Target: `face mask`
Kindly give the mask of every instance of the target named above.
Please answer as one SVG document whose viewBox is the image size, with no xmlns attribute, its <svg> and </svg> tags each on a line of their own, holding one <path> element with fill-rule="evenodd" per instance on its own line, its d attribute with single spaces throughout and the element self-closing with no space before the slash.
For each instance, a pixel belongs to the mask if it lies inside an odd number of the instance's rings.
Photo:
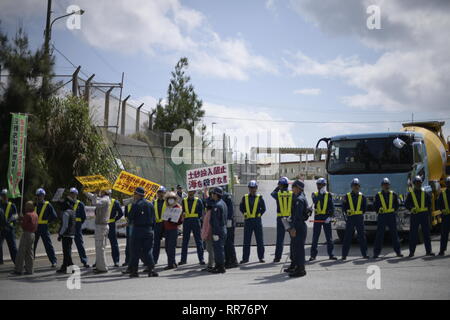
<svg viewBox="0 0 450 320">
<path fill-rule="evenodd" d="M 168 198 L 168 203 L 169 205 L 173 205 L 175 203 L 175 199 L 171 198 L 169 200 Z"/>
<path fill-rule="evenodd" d="M 325 194 L 326 192 L 326 187 L 322 187 L 320 190 L 320 194 Z"/>
</svg>

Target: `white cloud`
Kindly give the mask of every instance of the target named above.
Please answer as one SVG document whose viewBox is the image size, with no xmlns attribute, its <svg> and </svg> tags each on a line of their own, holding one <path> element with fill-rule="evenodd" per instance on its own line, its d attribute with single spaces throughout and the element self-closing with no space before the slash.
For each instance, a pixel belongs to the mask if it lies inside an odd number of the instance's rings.
<svg viewBox="0 0 450 320">
<path fill-rule="evenodd" d="M 308 95 L 319 95 L 321 92 L 320 88 L 303 88 L 305 89 L 300 89 L 294 90 L 293 94 Z"/>
<path fill-rule="evenodd" d="M 217 138 L 224 132 L 231 137 L 231 145 L 233 149 L 243 153 L 248 153 L 250 148 L 258 145 L 258 139 L 260 147 L 292 147 L 298 145 L 299 141 L 294 140 L 292 133 L 295 126 L 293 123 L 275 122 L 270 122 L 275 118 L 267 112 L 255 112 L 256 108 L 250 107 L 235 107 L 222 105 L 206 102 L 204 102 L 205 117 L 204 120 L 210 135 L 212 122 L 217 122 L 214 126 L 214 134 Z M 209 118 L 209 116 L 221 117 L 219 118 Z M 243 120 L 245 119 L 253 119 L 251 120 Z M 262 121 L 254 121 L 256 120 L 264 120 Z M 270 135 L 270 140 L 267 136 Z"/>
<path fill-rule="evenodd" d="M 449 109 L 450 93 L 450 43 L 446 30 L 450 30 L 450 1 L 415 1 L 351 0 L 344 6 L 340 1 L 330 0 L 319 1 L 305 0 L 292 0 L 291 5 L 298 13 L 314 23 L 325 32 L 335 36 L 353 36 L 369 47 L 381 50 L 379 59 L 373 63 L 362 63 L 358 57 L 337 58 L 329 61 L 320 62 L 299 52 L 284 59 L 285 65 L 297 76 L 312 75 L 343 78 L 350 85 L 363 91 L 359 94 L 345 97 L 341 100 L 352 107 L 367 108 L 380 107 L 386 110 L 405 111 L 435 111 L 442 114 Z M 367 15 L 365 10 L 369 4 L 380 5 L 382 30 L 369 30 L 366 26 Z"/>
</svg>

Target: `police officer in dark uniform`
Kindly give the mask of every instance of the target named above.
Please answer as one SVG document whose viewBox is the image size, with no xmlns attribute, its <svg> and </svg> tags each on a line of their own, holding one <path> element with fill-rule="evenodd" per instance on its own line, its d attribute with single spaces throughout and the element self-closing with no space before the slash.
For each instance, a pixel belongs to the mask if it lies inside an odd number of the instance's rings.
<svg viewBox="0 0 450 320">
<path fill-rule="evenodd" d="M 225 268 L 228 269 L 237 267 L 238 265 L 237 257 L 235 247 L 235 228 L 234 209 L 234 205 L 232 199 L 231 194 L 225 191 L 224 191 L 222 199 L 225 203 L 227 207 L 227 234 L 225 242 Z"/>
<path fill-rule="evenodd" d="M 308 205 L 307 200 L 303 191 L 304 189 L 304 182 L 297 180 L 292 183 L 293 199 L 292 211 L 290 219 L 290 227 L 288 231 L 291 237 L 292 246 L 291 246 L 293 262 L 293 268 L 289 273 L 289 277 L 301 277 L 306 275 L 305 264 L 305 243 L 307 231 L 307 227 L 305 222 L 308 218 Z"/>
<path fill-rule="evenodd" d="M 318 191 L 313 193 L 312 198 L 314 204 L 315 210 L 313 230 L 313 236 L 311 250 L 311 256 L 309 261 L 314 261 L 318 253 L 317 247 L 322 227 L 324 231 L 327 243 L 327 252 L 330 260 L 337 260 L 333 253 L 333 248 L 334 248 L 332 236 L 332 230 L 330 220 L 334 213 L 334 206 L 331 194 L 326 191 L 326 187 L 327 181 L 323 178 L 319 178 L 316 183 Z"/>
<path fill-rule="evenodd" d="M 398 195 L 394 191 L 390 190 L 390 181 L 388 178 L 384 178 L 381 184 L 382 190 L 376 194 L 374 204 L 374 210 L 378 213 L 377 224 L 377 231 L 374 246 L 374 259 L 378 258 L 379 254 L 381 253 L 384 235 L 386 226 L 390 228 L 389 229 L 394 250 L 396 253 L 397 257 L 402 257 L 397 229 L 397 211 L 399 207 Z"/>
<path fill-rule="evenodd" d="M 344 239 L 342 249 L 342 260 L 346 260 L 350 247 L 354 231 L 356 228 L 361 253 L 364 259 L 368 259 L 367 250 L 367 243 L 364 228 L 364 220 L 363 215 L 366 211 L 367 207 L 367 201 L 365 196 L 360 191 L 360 182 L 358 178 L 352 179 L 351 185 L 352 191 L 346 194 L 343 203 L 343 210 L 347 216 Z"/>
<path fill-rule="evenodd" d="M 422 189 L 422 178 L 419 176 L 415 176 L 413 180 L 414 188 L 410 190 L 405 201 L 405 207 L 411 212 L 410 221 L 410 239 L 409 248 L 410 252 L 409 257 L 414 257 L 416 247 L 418 240 L 418 234 L 419 226 L 421 226 L 424 239 L 424 244 L 427 256 L 432 256 L 436 255 L 432 251 L 430 232 L 431 202 L 431 196 Z"/>
<path fill-rule="evenodd" d="M 57 260 L 53 246 L 51 240 L 48 225 L 48 223 L 53 221 L 57 219 L 56 213 L 53 207 L 49 202 L 50 201 L 45 201 L 45 197 L 46 193 L 44 189 L 40 188 L 36 190 L 37 201 L 36 204 L 36 212 L 38 216 L 38 227 L 35 233 L 34 250 L 34 255 L 35 257 L 37 245 L 40 237 L 41 237 L 48 257 L 51 263 L 52 268 L 56 267 Z"/>
<path fill-rule="evenodd" d="M 262 195 L 256 193 L 257 191 L 258 185 L 255 180 L 251 180 L 248 185 L 249 193 L 243 196 L 240 205 L 240 210 L 244 215 L 244 229 L 243 254 L 241 264 L 246 263 L 249 261 L 252 234 L 254 233 L 256 237 L 258 258 L 260 263 L 264 263 L 264 252 L 263 229 L 261 216 L 265 213 L 266 209 L 265 203 Z"/>
<path fill-rule="evenodd" d="M 62 212 L 61 217 L 61 226 L 59 231 L 57 240 L 62 241 L 63 257 L 63 262 L 60 269 L 57 270 L 57 273 L 66 273 L 68 267 L 73 265 L 72 256 L 72 247 L 73 239 L 75 235 L 76 231 L 76 215 L 75 211 L 69 208 Z"/>
<path fill-rule="evenodd" d="M 210 272 L 213 273 L 225 273 L 225 256 L 224 247 L 227 234 L 227 207 L 225 203 L 222 199 L 223 195 L 223 190 L 219 187 L 215 187 L 211 195 L 211 199 L 215 202 L 212 203 L 211 216 L 210 222 L 212 229 L 215 266 Z"/>
<path fill-rule="evenodd" d="M 4 230 L 0 230 L 0 264 L 3 264 L 3 241 L 6 240 L 9 250 L 12 262 L 14 262 L 17 254 L 16 238 L 15 231 L 15 223 L 18 217 L 16 205 L 10 201 L 9 201 L 7 193 L 8 193 L 8 189 L 3 189 L 0 193 L 0 207 L 3 211 L 5 216 L 5 225 L 3 229 Z"/>
<path fill-rule="evenodd" d="M 440 247 L 439 256 L 444 256 L 447 246 L 450 228 L 450 176 L 448 176 L 445 181 L 446 183 L 446 190 L 442 191 L 437 201 L 437 208 L 441 211 L 442 215 L 441 232 Z"/>
<path fill-rule="evenodd" d="M 153 204 L 152 204 L 144 199 L 145 191 L 142 187 L 137 187 L 134 193 L 134 202 L 128 215 L 128 219 L 132 223 L 131 242 L 130 277 L 139 277 L 138 272 L 138 265 L 141 254 L 143 254 L 144 262 L 148 269 L 148 277 L 155 277 L 159 275 L 154 270 L 154 263 L 152 249 L 154 234 L 155 216 Z"/>
<path fill-rule="evenodd" d="M 290 215 L 292 207 L 293 197 L 292 191 L 288 191 L 289 182 L 287 177 L 281 177 L 278 182 L 278 185 L 270 195 L 276 200 L 277 208 L 277 218 L 276 245 L 274 263 L 280 262 L 284 246 L 284 240 L 286 232 L 285 228 L 282 222 L 282 218 L 288 218 Z"/>
<path fill-rule="evenodd" d="M 120 252 L 117 237 L 116 224 L 122 217 L 124 215 L 119 201 L 111 198 L 112 204 L 110 215 L 108 222 L 109 229 L 108 234 L 109 242 L 110 240 L 112 258 L 114 263 L 114 267 L 119 267 Z"/>
</svg>

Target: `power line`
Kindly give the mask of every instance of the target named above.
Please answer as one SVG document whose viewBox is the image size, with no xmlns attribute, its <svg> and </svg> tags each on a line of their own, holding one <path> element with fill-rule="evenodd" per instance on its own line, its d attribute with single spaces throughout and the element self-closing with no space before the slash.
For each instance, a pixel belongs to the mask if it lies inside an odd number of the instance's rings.
<svg viewBox="0 0 450 320">
<path fill-rule="evenodd" d="M 410 119 L 404 120 L 394 120 L 372 121 L 321 121 L 299 120 L 293 120 L 271 119 L 264 119 L 242 118 L 227 117 L 215 116 L 204 116 L 204 118 L 216 118 L 221 119 L 242 121 L 261 122 L 268 122 L 287 123 L 291 123 L 314 124 L 370 124 L 393 123 L 405 123 L 410 122 Z M 438 121 L 450 120 L 450 118 L 443 118 L 439 119 L 431 119 L 415 120 L 415 122 L 419 122 Z"/>
</svg>

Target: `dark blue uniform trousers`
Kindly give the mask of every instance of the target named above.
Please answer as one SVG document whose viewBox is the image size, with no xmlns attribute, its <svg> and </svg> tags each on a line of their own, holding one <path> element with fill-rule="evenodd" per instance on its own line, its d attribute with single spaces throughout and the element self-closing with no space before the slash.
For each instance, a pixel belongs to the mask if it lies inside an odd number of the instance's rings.
<svg viewBox="0 0 450 320">
<path fill-rule="evenodd" d="M 234 244 L 235 240 L 235 227 L 229 227 L 231 228 L 226 228 L 226 234 L 224 247 L 225 257 L 225 262 L 226 266 L 228 264 L 237 263 L 237 260 L 235 246 Z"/>
<path fill-rule="evenodd" d="M 131 235 L 130 250 L 131 254 L 130 259 L 130 268 L 131 272 L 137 272 L 140 258 L 144 259 L 144 264 L 152 269 L 154 267 L 154 263 L 152 249 L 154 233 L 151 227 L 139 227 L 133 226 Z"/>
<path fill-rule="evenodd" d="M 355 229 L 356 229 L 357 233 L 358 240 L 360 247 L 361 255 L 366 257 L 367 253 L 367 243 L 364 230 L 364 221 L 363 214 L 359 214 L 357 215 L 353 215 L 347 217 L 345 232 L 343 245 L 342 250 L 342 256 L 347 257 L 350 247 Z"/>
<path fill-rule="evenodd" d="M 118 243 L 116 229 L 116 224 L 115 222 L 113 223 L 109 223 L 109 231 L 108 236 L 110 243 L 111 247 L 111 251 L 112 257 L 114 264 L 119 264 L 120 254 Z"/>
<path fill-rule="evenodd" d="M 126 227 L 126 239 L 125 256 L 125 264 L 130 264 L 131 248 L 130 241 L 131 243 L 130 234 L 130 228 L 131 228 L 128 224 Z"/>
<path fill-rule="evenodd" d="M 204 251 L 201 236 L 201 231 L 200 222 L 199 218 L 186 218 L 183 223 L 183 238 L 182 243 L 181 262 L 186 263 L 187 259 L 188 250 L 188 246 L 190 238 L 191 231 L 192 231 L 196 243 L 197 251 L 198 258 L 201 263 L 204 259 Z"/>
<path fill-rule="evenodd" d="M 318 248 L 318 243 L 322 228 L 324 229 L 327 245 L 327 252 L 329 257 L 333 256 L 333 249 L 334 247 L 332 237 L 332 232 L 331 223 L 314 222 L 313 227 L 313 234 L 311 250 L 311 257 L 316 257 L 318 253 L 317 246 Z M 325 214 L 315 215 L 314 220 L 325 221 L 331 215 Z"/>
<path fill-rule="evenodd" d="M 11 259 L 14 263 L 16 258 L 17 252 L 17 250 L 15 238 L 15 232 L 13 227 L 7 227 L 6 229 L 0 232 L 0 263 L 3 263 L 3 241 L 6 240 L 11 258 Z"/>
<path fill-rule="evenodd" d="M 244 221 L 244 229 L 243 252 L 243 256 L 242 260 L 247 261 L 249 260 L 251 244 L 252 234 L 254 233 L 256 237 L 258 258 L 260 259 L 264 259 L 264 252 L 263 231 L 261 218 L 249 218 Z"/>
<path fill-rule="evenodd" d="M 163 232 L 163 224 L 162 222 L 160 223 L 155 223 L 154 236 L 153 256 L 155 264 L 157 264 L 159 259 L 161 245 L 161 241 Z"/>
<path fill-rule="evenodd" d="M 129 265 L 131 264 L 132 246 L 132 242 L 131 238 L 132 232 L 132 226 L 130 225 L 129 224 L 126 228 L 126 239 L 125 258 L 125 263 Z M 140 253 L 140 257 L 141 261 L 145 264 L 144 254 L 142 250 Z"/>
<path fill-rule="evenodd" d="M 213 244 L 214 256 L 216 267 L 223 266 L 224 266 L 225 262 L 225 250 L 224 246 L 227 235 L 226 228 L 224 228 L 224 230 L 219 236 L 219 240 L 215 241 L 213 239 Z"/>
<path fill-rule="evenodd" d="M 377 229 L 375 241 L 374 246 L 374 256 L 378 256 L 381 253 L 384 236 L 385 230 L 388 226 L 390 233 L 394 251 L 398 254 L 400 254 L 400 244 L 398 235 L 397 230 L 397 221 L 396 223 L 397 215 L 394 213 L 384 213 L 378 214 L 377 223 Z"/>
<path fill-rule="evenodd" d="M 55 264 L 57 263 L 57 259 L 55 253 L 51 240 L 50 235 L 47 224 L 39 224 L 37 230 L 35 233 L 34 250 L 34 256 L 35 256 L 37 245 L 40 237 L 41 237 L 48 257 L 51 264 Z"/>
<path fill-rule="evenodd" d="M 304 266 L 305 264 L 305 244 L 307 232 L 307 227 L 305 223 L 301 223 L 300 225 L 295 227 L 296 232 L 296 236 L 295 237 L 291 237 L 291 244 L 292 242 L 291 249 L 292 251 L 291 258 L 294 266 Z"/>
<path fill-rule="evenodd" d="M 441 229 L 440 249 L 441 252 L 445 252 L 447 248 L 448 238 L 449 238 L 450 224 L 450 214 L 447 214 L 442 216 Z"/>
<path fill-rule="evenodd" d="M 281 259 L 281 257 L 283 252 L 284 242 L 286 231 L 284 226 L 281 220 L 281 217 L 277 217 L 277 223 L 276 240 L 275 259 Z"/>
<path fill-rule="evenodd" d="M 85 250 L 82 232 L 82 223 L 80 222 L 76 222 L 76 228 L 75 232 L 74 241 L 78 251 L 81 263 L 84 265 L 88 263 L 88 261 Z"/>
<path fill-rule="evenodd" d="M 430 233 L 429 212 L 420 212 L 422 213 L 411 214 L 410 219 L 410 241 L 409 245 L 410 253 L 414 254 L 418 240 L 418 234 L 419 226 L 421 226 L 422 231 L 424 239 L 424 245 L 427 253 L 432 252 L 431 243 Z"/>
<path fill-rule="evenodd" d="M 168 266 L 172 266 L 176 264 L 175 258 L 176 252 L 177 239 L 178 235 L 178 231 L 179 230 L 176 229 L 172 230 L 165 230 L 165 248 L 168 260 Z"/>
</svg>

